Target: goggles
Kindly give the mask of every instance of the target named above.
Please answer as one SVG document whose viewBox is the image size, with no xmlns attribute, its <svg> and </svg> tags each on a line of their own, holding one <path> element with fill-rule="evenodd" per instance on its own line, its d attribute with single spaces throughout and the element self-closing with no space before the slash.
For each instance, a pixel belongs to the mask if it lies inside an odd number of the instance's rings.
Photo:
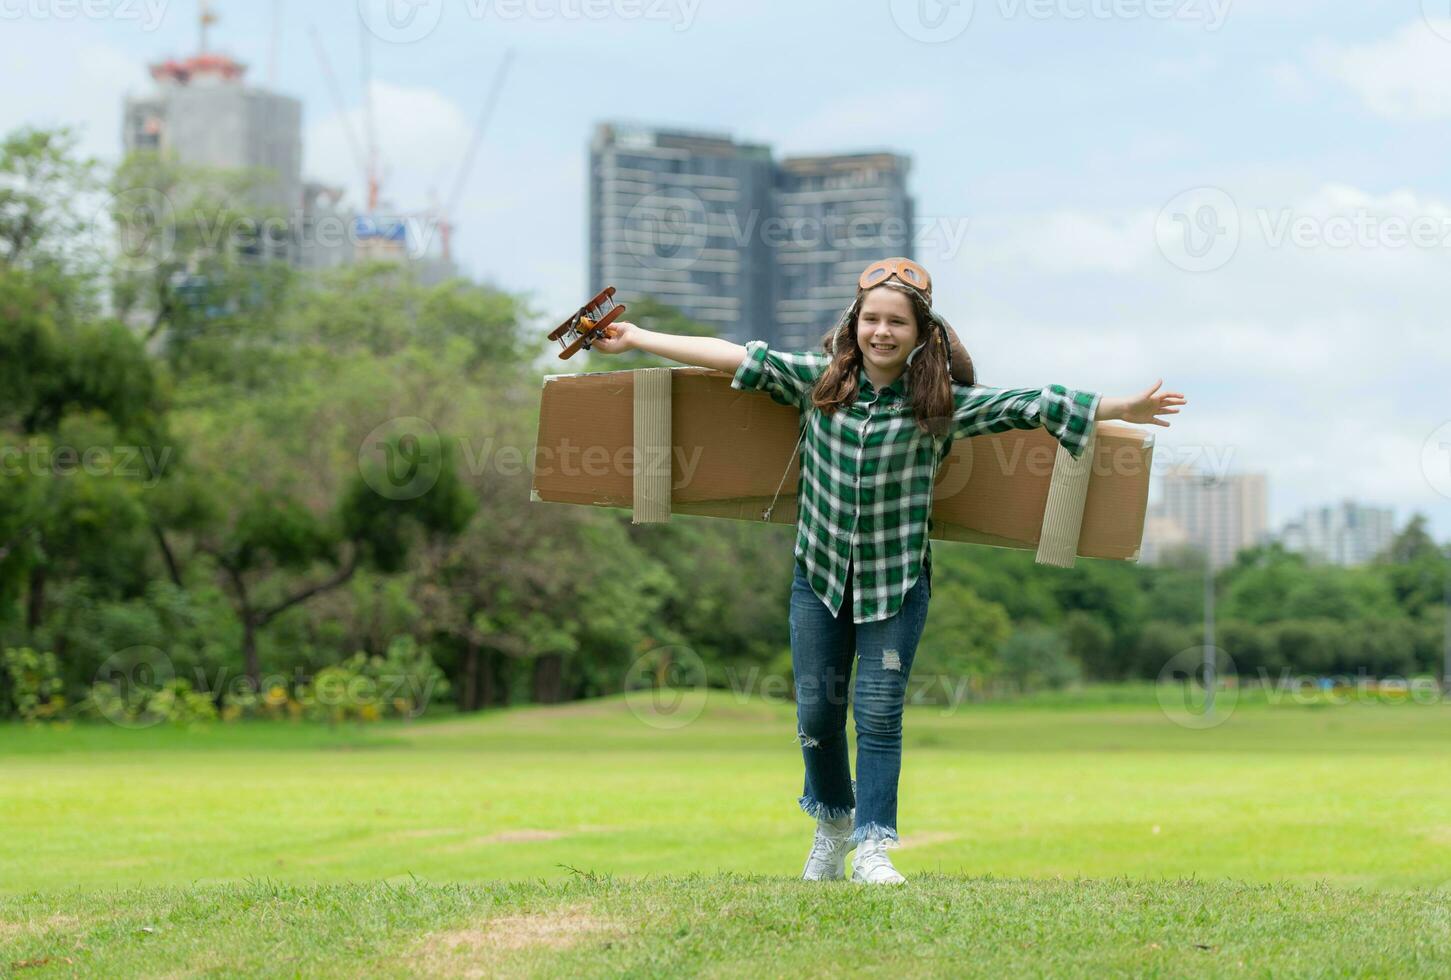
<svg viewBox="0 0 1451 980">
<path fill-rule="evenodd" d="M 859 288 L 865 290 L 881 284 L 894 277 L 903 283 L 923 292 L 930 303 L 932 290 L 931 277 L 923 267 L 910 259 L 899 257 L 895 257 L 874 262 L 863 271 L 858 282 Z"/>
</svg>

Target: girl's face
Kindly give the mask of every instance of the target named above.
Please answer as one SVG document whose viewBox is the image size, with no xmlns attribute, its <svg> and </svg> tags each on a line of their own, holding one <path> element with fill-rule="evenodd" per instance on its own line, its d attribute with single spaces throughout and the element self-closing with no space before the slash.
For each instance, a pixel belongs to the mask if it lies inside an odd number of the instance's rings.
<svg viewBox="0 0 1451 980">
<path fill-rule="evenodd" d="M 918 342 L 918 326 L 912 304 L 908 297 L 900 291 L 885 287 L 878 287 L 868 292 L 864 299 L 857 322 L 857 341 L 865 361 L 886 374 L 897 374 L 904 368 L 907 358 Z"/>
</svg>

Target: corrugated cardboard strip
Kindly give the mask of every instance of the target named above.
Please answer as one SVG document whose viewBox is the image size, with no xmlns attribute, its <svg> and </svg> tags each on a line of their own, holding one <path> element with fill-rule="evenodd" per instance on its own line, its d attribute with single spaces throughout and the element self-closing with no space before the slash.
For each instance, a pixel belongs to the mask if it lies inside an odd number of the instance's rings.
<svg viewBox="0 0 1451 980">
<path fill-rule="evenodd" d="M 671 428 L 671 368 L 649 368 L 635 372 L 633 400 L 633 427 L 636 468 L 633 481 L 632 522 L 637 524 L 668 522 L 671 513 L 672 453 Z"/>
</svg>

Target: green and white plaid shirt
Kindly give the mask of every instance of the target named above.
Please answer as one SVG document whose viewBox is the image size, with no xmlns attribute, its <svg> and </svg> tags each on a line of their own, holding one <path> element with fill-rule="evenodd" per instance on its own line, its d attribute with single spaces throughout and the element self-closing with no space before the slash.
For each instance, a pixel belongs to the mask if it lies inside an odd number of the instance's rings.
<svg viewBox="0 0 1451 980">
<path fill-rule="evenodd" d="M 844 603 L 849 567 L 854 573 L 854 622 L 886 620 L 898 611 L 923 570 L 930 570 L 933 490 L 938 468 L 955 440 L 986 433 L 1043 427 L 1077 459 L 1087 445 L 1100 394 L 1061 387 L 1003 389 L 952 384 L 954 411 L 949 435 L 934 438 L 917 427 L 906 392 L 906 373 L 878 392 L 861 369 L 857 402 L 829 416 L 812 408 L 809 394 L 831 358 L 824 352 L 778 352 L 758 340 L 746 343 L 747 356 L 732 379 L 732 388 L 768 392 L 776 402 L 801 408 L 803 431 L 795 556 L 802 561 L 814 592 L 836 616 Z"/>
</svg>

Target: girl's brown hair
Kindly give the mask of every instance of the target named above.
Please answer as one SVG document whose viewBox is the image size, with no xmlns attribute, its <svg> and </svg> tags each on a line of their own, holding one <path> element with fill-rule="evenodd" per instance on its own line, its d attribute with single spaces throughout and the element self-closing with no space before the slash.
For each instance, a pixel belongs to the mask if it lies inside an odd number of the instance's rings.
<svg viewBox="0 0 1451 980">
<path fill-rule="evenodd" d="M 913 355 L 905 370 L 907 396 L 917 424 L 921 430 L 935 436 L 945 436 L 949 430 L 954 408 L 948 354 L 939 324 L 947 322 L 935 314 L 922 291 L 892 280 L 871 288 L 889 288 L 905 294 L 911 303 L 917 327 L 917 344 L 922 345 L 925 332 L 930 332 L 925 348 Z M 827 415 L 833 414 L 837 408 L 853 405 L 859 393 L 857 379 L 864 362 L 856 337 L 858 319 L 868 290 L 858 289 L 856 297 L 834 328 L 823 336 L 822 348 L 832 358 L 812 391 L 812 404 Z"/>
</svg>

